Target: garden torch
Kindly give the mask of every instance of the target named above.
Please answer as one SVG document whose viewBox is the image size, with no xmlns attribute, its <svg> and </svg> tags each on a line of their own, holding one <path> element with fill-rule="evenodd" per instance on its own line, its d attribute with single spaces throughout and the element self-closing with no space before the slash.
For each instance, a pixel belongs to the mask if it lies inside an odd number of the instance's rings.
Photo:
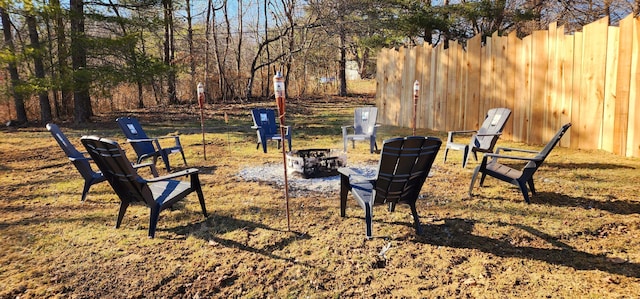
<svg viewBox="0 0 640 299">
<path fill-rule="evenodd" d="M 204 116 L 203 112 L 205 96 L 205 91 L 204 86 L 202 83 L 198 83 L 197 88 L 197 92 L 199 105 L 200 109 L 202 138 L 204 160 L 206 160 L 206 145 L 205 141 L 204 122 Z"/>
<path fill-rule="evenodd" d="M 280 134 L 282 145 L 282 150 L 284 170 L 284 189 L 286 206 L 287 226 L 288 231 L 290 231 L 290 221 L 289 206 L 288 185 L 287 168 L 285 139 L 285 113 L 286 115 L 285 106 L 285 89 L 284 78 L 280 72 L 276 72 L 276 74 L 273 78 L 275 98 L 278 111 L 278 115 L 280 126 Z"/>
<path fill-rule="evenodd" d="M 419 94 L 420 84 L 418 80 L 414 81 L 413 90 L 414 103 L 413 112 L 413 133 L 411 133 L 415 136 L 416 135 L 417 117 L 417 105 Z"/>
</svg>

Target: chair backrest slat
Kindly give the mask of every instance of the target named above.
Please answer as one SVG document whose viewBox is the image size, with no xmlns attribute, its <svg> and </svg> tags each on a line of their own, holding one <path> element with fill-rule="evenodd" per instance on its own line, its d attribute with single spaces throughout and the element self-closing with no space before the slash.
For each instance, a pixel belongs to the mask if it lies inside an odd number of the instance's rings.
<svg viewBox="0 0 640 299">
<path fill-rule="evenodd" d="M 511 110 L 507 108 L 493 108 L 488 111 L 484 121 L 481 126 L 478 130 L 477 134 L 498 134 L 502 132 L 504 127 L 510 116 Z M 476 148 L 486 150 L 493 149 L 497 141 L 499 136 L 476 136 L 473 141 Z"/>
<path fill-rule="evenodd" d="M 279 134 L 276 117 L 275 116 L 275 110 L 271 109 L 262 108 L 252 109 L 252 114 L 254 125 L 262 127 L 264 131 L 267 136 L 265 137 L 270 137 Z"/>
<path fill-rule="evenodd" d="M 378 176 L 375 183 L 375 203 L 406 201 L 415 201 L 426 178 L 441 145 L 441 140 L 437 138 L 431 137 L 426 138 L 422 137 L 413 136 L 411 137 L 390 139 L 384 142 L 380 160 Z"/>
<path fill-rule="evenodd" d="M 373 130 L 376 124 L 377 120 L 377 107 L 360 107 L 355 109 L 354 116 L 354 129 L 355 135 L 369 135 L 373 134 Z"/>
<path fill-rule="evenodd" d="M 116 119 L 116 121 L 127 139 L 133 140 L 148 139 L 150 138 L 147 135 L 140 124 L 137 118 L 131 117 L 121 117 Z M 155 152 L 154 144 L 150 141 L 145 141 L 143 142 L 135 142 L 131 143 L 132 146 L 137 155 L 139 156 Z"/>
<path fill-rule="evenodd" d="M 93 136 L 82 137 L 82 141 L 91 156 L 103 173 L 115 191 L 121 199 L 132 202 L 141 201 L 148 205 L 153 204 L 153 196 L 145 180 L 139 176 L 127 158 L 124 152 L 116 142 L 106 139 Z"/>
</svg>

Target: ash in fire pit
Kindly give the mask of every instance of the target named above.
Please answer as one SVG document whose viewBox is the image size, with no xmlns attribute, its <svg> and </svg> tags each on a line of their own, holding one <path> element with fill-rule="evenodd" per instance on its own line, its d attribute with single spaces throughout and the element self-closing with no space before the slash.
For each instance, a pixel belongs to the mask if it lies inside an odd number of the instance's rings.
<svg viewBox="0 0 640 299">
<path fill-rule="evenodd" d="M 337 168 L 346 166 L 346 155 L 335 150 L 325 149 L 307 149 L 305 150 L 298 150 L 289 152 L 286 156 L 288 171 L 290 173 L 300 174 L 303 178 L 317 178 L 338 175 Z"/>
</svg>

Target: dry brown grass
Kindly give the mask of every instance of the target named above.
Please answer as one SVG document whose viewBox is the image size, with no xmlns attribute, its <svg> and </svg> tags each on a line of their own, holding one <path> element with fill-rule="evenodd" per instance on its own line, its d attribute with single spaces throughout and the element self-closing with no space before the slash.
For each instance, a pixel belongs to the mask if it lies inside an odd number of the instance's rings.
<svg viewBox="0 0 640 299">
<path fill-rule="evenodd" d="M 43 127 L 1 131 L 0 199 L 0 298 L 35 298 L 46 297 L 99 298 L 179 297 L 200 298 L 342 298 L 527 297 L 631 298 L 640 294 L 640 171 L 640 161 L 597 151 L 584 151 L 556 148 L 535 178 L 539 193 L 527 206 L 516 188 L 492 179 L 470 199 L 466 193 L 475 162 L 461 170 L 459 152 L 450 153 L 451 162 L 443 165 L 441 152 L 417 204 L 425 234 L 416 237 L 408 209 L 400 205 L 394 214 L 380 207 L 375 210 L 373 240 L 365 241 L 363 211 L 350 199 L 346 219 L 339 216 L 338 192 L 322 194 L 298 192 L 291 199 L 291 231 L 287 231 L 283 190 L 268 184 L 242 181 L 236 175 L 242 167 L 281 161 L 281 153 L 272 149 L 267 155 L 255 149 L 248 108 L 272 103 L 268 102 L 210 108 L 207 119 L 207 160 L 203 159 L 198 114 L 186 107 L 133 112 L 153 135 L 180 131 L 190 166 L 199 167 L 210 217 L 203 219 L 195 196 L 189 196 L 178 209 L 162 212 L 155 239 L 147 239 L 148 209 L 135 205 L 128 210 L 121 229 L 113 229 L 119 201 L 107 183 L 93 186 L 85 203 L 80 202 L 81 179 Z M 349 123 L 353 107 L 373 102 L 370 96 L 346 98 L 330 97 L 290 101 L 288 122 L 294 125 L 294 148 L 317 147 L 341 148 L 340 125 Z M 113 121 L 116 115 L 102 115 L 93 125 L 83 127 L 61 126 L 78 147 L 81 134 L 96 134 L 124 140 Z M 349 162 L 376 162 L 379 156 L 370 154 L 364 142 L 348 153 Z M 382 126 L 379 140 L 409 134 L 411 129 Z M 444 133 L 419 130 L 419 134 L 445 137 Z M 223 123 L 223 112 L 230 114 L 230 124 Z M 385 246 L 390 246 L 383 259 L 379 253 Z M 500 141 L 509 147 L 523 145 Z M 181 167 L 178 157 L 171 162 Z"/>
</svg>

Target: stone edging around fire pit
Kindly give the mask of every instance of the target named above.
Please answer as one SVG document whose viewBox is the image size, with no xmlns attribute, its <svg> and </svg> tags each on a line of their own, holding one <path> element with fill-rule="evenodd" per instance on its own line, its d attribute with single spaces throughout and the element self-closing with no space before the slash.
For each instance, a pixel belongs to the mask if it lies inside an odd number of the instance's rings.
<svg viewBox="0 0 640 299">
<path fill-rule="evenodd" d="M 247 167 L 240 170 L 237 176 L 245 181 L 262 182 L 274 184 L 280 187 L 284 187 L 284 169 L 282 163 L 270 163 L 257 166 Z M 289 191 L 301 190 L 317 192 L 330 192 L 339 191 L 340 187 L 340 175 L 326 177 L 305 179 L 300 175 L 294 174 L 288 175 Z M 377 169 L 377 165 L 352 165 L 348 166 L 355 169 L 357 173 L 368 177 L 375 176 Z"/>
</svg>

